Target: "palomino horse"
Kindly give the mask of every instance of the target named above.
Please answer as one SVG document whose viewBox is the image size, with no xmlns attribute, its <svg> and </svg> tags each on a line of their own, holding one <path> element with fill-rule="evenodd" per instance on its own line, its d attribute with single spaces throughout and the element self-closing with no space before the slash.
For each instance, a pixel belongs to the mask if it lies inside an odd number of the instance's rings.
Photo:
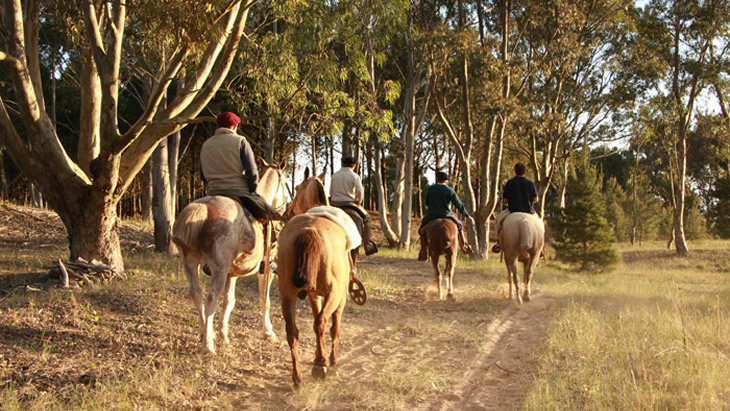
<svg viewBox="0 0 730 411">
<path fill-rule="evenodd" d="M 502 223 L 499 238 L 502 252 L 503 252 L 508 273 L 509 291 L 509 298 L 515 297 L 521 305 L 523 300 L 530 301 L 531 293 L 530 283 L 544 245 L 544 238 L 545 230 L 543 221 L 535 214 L 515 212 L 508 215 Z M 524 293 L 520 295 L 517 273 L 517 260 L 523 264 L 524 278 Z M 514 284 L 515 293 L 511 292 Z"/>
<path fill-rule="evenodd" d="M 453 278 L 455 266 L 459 248 L 458 232 L 458 228 L 455 222 L 449 218 L 438 218 L 427 223 L 423 229 L 426 232 L 428 245 L 427 249 L 434 272 L 434 277 L 433 286 L 437 288 L 439 299 L 443 299 L 442 277 L 446 278 L 447 298 L 454 301 L 453 288 Z M 440 270 L 439 263 L 439 259 L 441 255 L 445 255 L 445 266 L 443 276 Z"/>
<path fill-rule="evenodd" d="M 189 204 L 178 215 L 173 228 L 173 241 L 181 250 L 190 293 L 199 312 L 200 316 L 202 338 L 208 353 L 215 353 L 213 322 L 218 300 L 225 289 L 223 314 L 218 330 L 225 344 L 229 344 L 228 331 L 228 321 L 235 302 L 235 285 L 238 277 L 253 275 L 259 273 L 259 264 L 264 257 L 265 249 L 264 227 L 261 223 L 250 218 L 237 200 L 224 196 L 207 196 Z M 285 185 L 281 170 L 283 163 L 278 166 L 264 163 L 265 170 L 261 176 L 257 191 L 260 196 L 276 209 L 283 208 L 285 204 L 284 195 Z M 269 290 L 272 277 L 268 272 L 258 277 L 264 336 L 271 340 L 276 339 L 269 316 L 270 307 Z M 201 262 L 207 264 L 211 273 L 210 289 L 203 302 L 198 269 Z"/>
</svg>

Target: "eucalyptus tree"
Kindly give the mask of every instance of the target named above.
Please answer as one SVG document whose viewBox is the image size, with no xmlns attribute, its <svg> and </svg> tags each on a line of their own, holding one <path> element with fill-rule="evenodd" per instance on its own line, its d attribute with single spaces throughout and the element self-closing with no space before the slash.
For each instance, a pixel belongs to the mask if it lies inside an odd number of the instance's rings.
<svg viewBox="0 0 730 411">
<path fill-rule="evenodd" d="M 651 70 L 655 93 L 669 111 L 668 115 L 672 122 L 672 127 L 662 136 L 670 174 L 671 205 L 673 212 L 673 235 L 677 255 L 687 256 L 689 251 L 685 236 L 685 205 L 688 187 L 687 180 L 688 135 L 691 129 L 699 98 L 702 92 L 714 79 L 717 73 L 713 64 L 714 49 L 718 42 L 727 41 L 728 29 L 730 22 L 730 3 L 726 0 L 662 1 L 652 0 L 644 8 L 639 10 L 637 47 L 641 49 L 647 61 L 652 62 Z"/>
<path fill-rule="evenodd" d="M 543 216 L 547 191 L 562 163 L 568 160 L 573 152 L 585 145 L 614 140 L 625 137 L 621 132 L 624 111 L 632 108 L 639 85 L 638 78 L 633 71 L 623 69 L 627 63 L 623 49 L 631 34 L 628 11 L 631 5 L 631 0 L 581 0 L 577 1 L 526 2 L 525 64 L 536 70 L 521 101 L 525 114 L 518 122 L 518 132 L 529 137 L 518 142 L 519 150 L 530 158 L 536 174 L 540 203 L 539 213 Z"/>
<path fill-rule="evenodd" d="M 1 5 L 2 25 L 0 60 L 9 68 L 15 93 L 15 107 L 20 114 L 23 129 L 16 128 L 7 107 L 10 102 L 0 98 L 0 138 L 14 162 L 42 191 L 49 204 L 60 216 L 68 232 L 71 258 L 97 259 L 123 270 L 118 233 L 117 204 L 160 140 L 192 122 L 219 88 L 230 68 L 242 35 L 252 1 L 207 1 L 203 4 L 187 2 L 162 3 L 154 1 L 140 1 L 132 5 L 116 1 L 84 1 L 75 18 L 83 28 L 84 38 L 89 46 L 89 64 L 80 86 L 82 106 L 89 108 L 81 111 L 80 151 L 77 157 L 91 159 L 87 169 L 72 159 L 60 141 L 45 104 L 40 75 L 38 32 L 40 10 L 48 3 L 38 0 L 3 0 Z M 171 52 L 163 56 L 166 60 L 145 75 L 152 77 L 154 86 L 139 116 L 128 125 L 120 121 L 118 110 L 123 81 L 121 68 L 126 59 L 134 60 L 135 55 L 128 54 L 130 34 L 140 34 L 141 21 L 148 23 L 148 35 L 166 37 Z M 187 73 L 185 82 L 169 100 L 166 108 L 160 108 L 170 86 L 184 66 Z M 98 144 L 86 144 L 98 136 Z"/>
</svg>

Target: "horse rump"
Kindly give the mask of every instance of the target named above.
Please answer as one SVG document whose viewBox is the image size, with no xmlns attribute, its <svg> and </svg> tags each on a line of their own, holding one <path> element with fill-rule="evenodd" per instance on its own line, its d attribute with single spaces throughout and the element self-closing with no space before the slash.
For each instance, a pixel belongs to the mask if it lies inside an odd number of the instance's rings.
<svg viewBox="0 0 730 411">
<path fill-rule="evenodd" d="M 194 248 L 194 242 L 199 236 L 202 230 L 208 214 L 207 206 L 200 203 L 194 202 L 187 205 L 180 213 L 177 217 L 173 226 L 173 242 L 182 248 Z"/>
<path fill-rule="evenodd" d="M 320 268 L 320 260 L 322 244 L 322 240 L 316 230 L 309 229 L 304 229 L 297 237 L 294 243 L 296 259 L 296 263 L 292 277 L 293 284 L 298 288 L 313 288 L 316 283 L 316 278 Z"/>
</svg>

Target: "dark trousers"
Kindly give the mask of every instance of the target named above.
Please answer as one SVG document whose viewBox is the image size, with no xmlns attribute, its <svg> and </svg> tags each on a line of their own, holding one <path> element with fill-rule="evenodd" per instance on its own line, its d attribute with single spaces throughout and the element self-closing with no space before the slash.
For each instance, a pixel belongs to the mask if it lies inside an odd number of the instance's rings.
<svg viewBox="0 0 730 411">
<path fill-rule="evenodd" d="M 342 209 L 346 211 L 349 210 L 354 211 L 360 218 L 362 222 L 362 230 L 361 234 L 362 238 L 362 243 L 365 247 L 371 240 L 372 236 L 371 225 L 371 218 L 369 214 L 361 207 L 355 204 L 351 203 L 336 202 L 332 202 L 332 205 Z"/>
<path fill-rule="evenodd" d="M 464 226 L 462 222 L 453 213 L 446 216 L 427 215 L 423 218 L 419 227 L 419 232 L 425 227 L 427 223 L 433 220 L 441 218 L 448 218 L 455 222 L 460 232 L 463 231 Z"/>
</svg>

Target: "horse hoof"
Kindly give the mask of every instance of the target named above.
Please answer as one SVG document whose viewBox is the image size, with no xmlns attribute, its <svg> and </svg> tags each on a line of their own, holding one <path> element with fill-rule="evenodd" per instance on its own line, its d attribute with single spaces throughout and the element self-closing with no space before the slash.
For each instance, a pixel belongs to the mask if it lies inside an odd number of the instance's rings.
<svg viewBox="0 0 730 411">
<path fill-rule="evenodd" d="M 447 296 L 447 300 L 450 301 L 454 301 L 456 300 L 455 296 L 451 293 L 450 292 Z"/>
<path fill-rule="evenodd" d="M 312 376 L 317 379 L 321 380 L 325 378 L 327 374 L 327 367 L 325 366 L 319 366 L 315 365 L 312 369 Z"/>
<path fill-rule="evenodd" d="M 265 333 L 264 336 L 264 338 L 267 342 L 272 343 L 277 343 L 278 341 L 278 337 L 273 333 Z"/>
<path fill-rule="evenodd" d="M 525 302 L 530 302 L 531 298 L 529 295 L 524 295 L 523 298 Z"/>
</svg>

